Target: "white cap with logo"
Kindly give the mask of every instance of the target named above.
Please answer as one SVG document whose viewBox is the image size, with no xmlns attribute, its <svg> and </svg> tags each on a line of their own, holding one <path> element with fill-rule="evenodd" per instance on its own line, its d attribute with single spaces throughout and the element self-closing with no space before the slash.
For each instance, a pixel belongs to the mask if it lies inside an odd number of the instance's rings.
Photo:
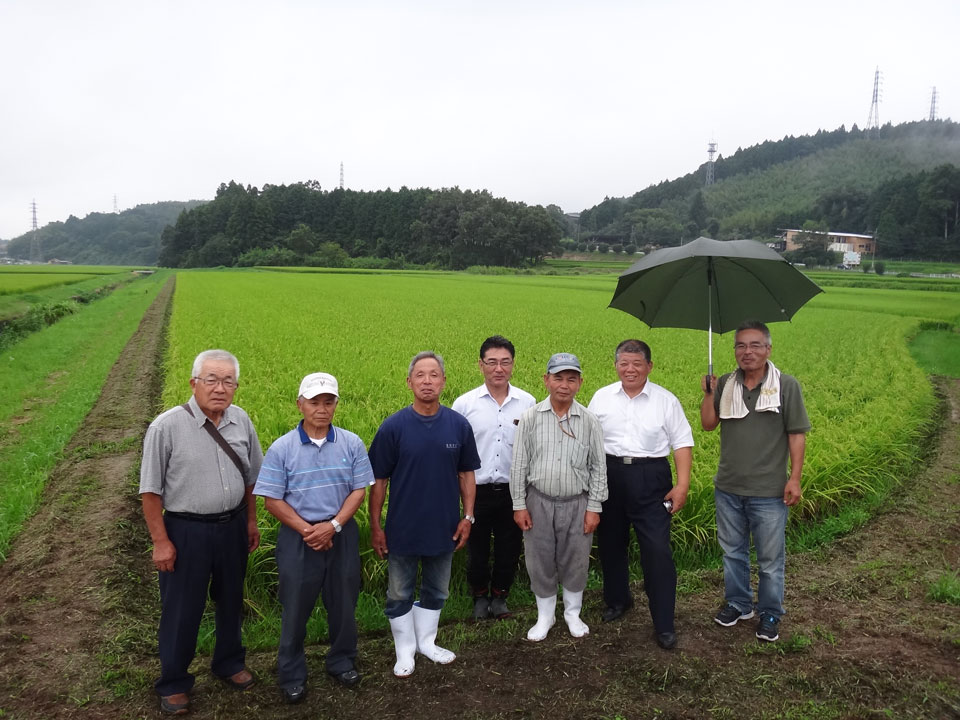
<svg viewBox="0 0 960 720">
<path fill-rule="evenodd" d="M 313 373 L 304 377 L 300 385 L 298 396 L 309 399 L 321 394 L 331 394 L 339 398 L 338 383 L 335 377 L 327 373 Z"/>
</svg>

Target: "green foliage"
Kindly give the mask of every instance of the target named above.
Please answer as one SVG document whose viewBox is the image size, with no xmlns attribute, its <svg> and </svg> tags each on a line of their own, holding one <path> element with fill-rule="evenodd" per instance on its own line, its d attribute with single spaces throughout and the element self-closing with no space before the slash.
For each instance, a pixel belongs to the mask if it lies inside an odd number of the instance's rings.
<svg viewBox="0 0 960 720">
<path fill-rule="evenodd" d="M 236 351 L 245 377 L 236 401 L 250 413 L 265 447 L 296 423 L 298 416 L 291 394 L 305 372 L 330 371 L 341 381 L 342 400 L 335 421 L 369 442 L 384 417 L 411 402 L 405 380 L 406 360 L 421 349 L 435 349 L 445 356 L 447 368 L 446 404 L 481 381 L 476 365 L 476 343 L 494 331 L 510 337 L 519 348 L 514 383 L 543 398 L 542 368 L 550 354 L 565 348 L 578 354 L 585 369 L 585 384 L 578 397 L 587 402 L 597 388 L 615 380 L 609 352 L 621 339 L 638 335 L 637 321 L 627 314 L 605 309 L 617 280 L 614 276 L 498 276 L 444 273 L 270 272 L 192 272 L 179 272 L 166 365 L 165 407 L 185 401 L 188 394 L 189 365 L 197 352 L 213 345 Z M 948 293 L 839 289 L 816 298 L 792 322 L 773 325 L 776 363 L 801 379 L 814 430 L 808 441 L 803 500 L 790 522 L 832 516 L 860 495 L 881 493 L 896 483 L 916 456 L 934 400 L 926 375 L 912 362 L 904 343 L 921 318 L 946 314 Z M 639 334 L 653 346 L 658 357 L 654 380 L 677 393 L 695 430 L 696 449 L 689 501 L 672 526 L 677 554 L 691 557 L 716 546 L 711 479 L 717 466 L 718 434 L 698 431 L 697 410 L 702 393 L 695 381 L 707 364 L 704 332 L 645 328 Z M 271 548 L 276 529 L 266 530 L 263 547 L 252 557 L 247 598 L 266 619 L 275 613 Z M 386 566 L 373 557 L 366 531 L 361 534 L 365 594 L 382 595 Z M 299 315 L 288 310 L 305 296 L 325 307 L 313 332 L 305 336 Z M 733 367 L 732 337 L 720 338 L 715 360 L 719 372 Z M 389 333 L 384 334 L 382 308 L 409 308 L 390 314 Z M 350 343 L 329 342 L 332 333 L 341 333 L 349 327 Z M 871 353 L 849 354 L 853 332 L 858 346 L 871 348 Z M 362 528 L 367 524 L 365 507 L 357 516 Z M 275 529 L 275 522 L 262 513 L 262 524 Z M 525 308 L 523 313 L 503 312 L 503 308 Z M 569 317 L 590 318 L 571 325 Z M 218 322 L 225 312 L 235 321 Z"/>
<path fill-rule="evenodd" d="M 0 362 L 5 371 L 0 374 L 0 436 L 6 441 L 0 444 L 0 557 L 1 561 L 11 539 L 39 501 L 49 472 L 60 458 L 61 451 L 96 401 L 103 383 L 121 350 L 138 326 L 142 316 L 166 278 L 160 274 L 141 279 L 115 291 L 102 300 L 87 306 L 0 353 Z"/>
<path fill-rule="evenodd" d="M 369 193 L 344 190 L 322 191 L 316 183 L 245 188 L 232 182 L 220 186 L 215 200 L 185 213 L 163 235 L 159 264 L 172 267 L 193 267 L 275 265 L 353 266 L 352 258 L 383 258 L 387 263 L 360 262 L 364 268 L 378 263 L 400 268 L 411 264 L 460 269 L 473 265 L 499 265 L 517 267 L 534 264 L 558 250 L 563 224 L 558 218 L 559 207 L 551 211 L 493 197 L 489 192 L 453 189 L 381 191 Z"/>
<path fill-rule="evenodd" d="M 877 260 L 874 264 L 874 268 L 877 275 L 884 275 L 886 270 L 886 266 L 885 262 L 881 260 Z"/>
<path fill-rule="evenodd" d="M 934 374 L 960 378 L 960 333 L 949 330 L 937 330 L 932 329 L 920 331 L 910 343 L 910 351 L 917 364 L 930 374 Z"/>
<path fill-rule="evenodd" d="M 75 263 L 153 266 L 157 264 L 161 235 L 165 227 L 175 222 L 180 213 L 199 205 L 200 201 L 164 202 L 141 205 L 119 213 L 91 213 L 81 220 L 71 215 L 65 222 L 52 222 L 37 230 L 37 235 L 43 260 L 57 258 Z M 30 259 L 33 236 L 32 232 L 11 239 L 7 253 L 13 258 Z"/>
<path fill-rule="evenodd" d="M 960 606 L 960 575 L 956 571 L 943 573 L 936 582 L 932 583 L 928 594 L 929 599 L 938 602 L 958 606 Z"/>
<path fill-rule="evenodd" d="M 629 198 L 609 198 L 580 214 L 581 227 L 595 236 L 627 236 L 636 231 L 641 211 L 656 211 L 658 230 L 642 240 L 658 245 L 676 245 L 679 237 L 690 235 L 689 220 L 712 238 L 733 239 L 744 237 L 773 237 L 781 228 L 800 227 L 808 220 L 839 231 L 877 234 L 884 257 L 960 258 L 960 168 L 960 125 L 949 121 L 908 123 L 883 127 L 876 138 L 867 138 L 857 128 L 767 142 L 716 160 L 714 185 L 704 188 L 702 169 L 678 179 L 646 188 Z"/>
</svg>

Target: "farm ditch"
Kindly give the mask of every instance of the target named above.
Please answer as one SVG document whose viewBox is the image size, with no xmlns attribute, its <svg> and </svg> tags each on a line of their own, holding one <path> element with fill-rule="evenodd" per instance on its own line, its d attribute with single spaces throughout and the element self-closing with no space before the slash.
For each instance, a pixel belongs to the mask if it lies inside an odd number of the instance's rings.
<svg viewBox="0 0 960 720">
<path fill-rule="evenodd" d="M 711 621 L 722 594 L 722 576 L 716 568 L 683 574 L 677 608 L 678 648 L 670 653 L 655 647 L 646 610 L 638 607 L 618 623 L 601 624 L 599 593 L 588 593 L 585 617 L 592 634 L 573 641 L 559 622 L 543 643 L 531 644 L 522 639 L 535 611 L 524 607 L 516 619 L 488 625 L 444 623 L 438 640 L 459 653 L 455 664 L 440 667 L 421 660 L 410 680 L 394 680 L 391 638 L 381 633 L 360 636 L 358 665 L 365 678 L 355 691 L 339 688 L 323 673 L 323 646 L 308 649 L 311 676 L 307 701 L 295 707 L 283 706 L 272 681 L 273 652 L 249 653 L 248 662 L 261 681 L 246 694 L 232 691 L 210 677 L 207 658 L 197 659 L 193 714 L 199 718 L 394 718 L 420 716 L 483 718 L 743 718 L 960 717 L 960 607 L 929 598 L 931 583 L 960 567 L 960 380 L 936 379 L 944 414 L 939 444 L 912 478 L 907 478 L 866 525 L 829 546 L 787 558 L 787 614 L 778 643 L 761 645 L 754 638 L 752 621 L 724 629 Z M 99 401 L 69 445 L 46 490 L 41 510 L 27 523 L 0 570 L 0 718 L 131 718 L 159 716 L 151 682 L 155 673 L 156 581 L 149 562 L 149 541 L 140 516 L 135 477 L 140 439 L 159 402 L 164 329 L 172 295 L 172 282 L 161 293 L 110 374 Z"/>
</svg>

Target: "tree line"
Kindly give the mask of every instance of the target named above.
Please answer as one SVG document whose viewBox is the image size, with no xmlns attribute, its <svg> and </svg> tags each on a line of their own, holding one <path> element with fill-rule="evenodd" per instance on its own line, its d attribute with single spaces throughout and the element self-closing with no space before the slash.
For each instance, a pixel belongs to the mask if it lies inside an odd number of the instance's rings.
<svg viewBox="0 0 960 720">
<path fill-rule="evenodd" d="M 957 231 L 960 197 L 957 168 L 960 164 L 960 125 L 949 120 L 888 125 L 873 132 L 845 129 L 760 144 L 716 161 L 714 186 L 704 187 L 706 165 L 681 178 L 649 187 L 628 198 L 609 198 L 580 214 L 577 250 L 616 245 L 641 247 L 672 245 L 704 235 L 721 239 L 748 237 L 771 239 L 783 228 L 801 228 L 810 224 L 833 231 L 877 235 L 881 255 L 894 257 L 954 260 L 960 258 L 960 236 Z"/>
<path fill-rule="evenodd" d="M 257 265 L 298 265 L 384 267 L 426 266 L 459 270 L 473 265 L 526 266 L 540 262 L 545 256 L 558 251 L 563 224 L 561 213 L 492 196 L 489 192 L 451 188 L 435 190 L 421 188 L 364 192 L 340 189 L 325 191 L 314 181 L 285 185 L 243 186 L 233 181 L 220 185 L 214 200 L 184 213 L 162 233 L 159 265 L 171 267 L 248 266 Z"/>
</svg>

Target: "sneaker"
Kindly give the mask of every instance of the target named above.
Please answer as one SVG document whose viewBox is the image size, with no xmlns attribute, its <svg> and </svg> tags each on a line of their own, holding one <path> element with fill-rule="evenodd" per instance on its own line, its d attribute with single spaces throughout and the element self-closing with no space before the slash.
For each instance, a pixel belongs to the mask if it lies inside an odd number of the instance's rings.
<svg viewBox="0 0 960 720">
<path fill-rule="evenodd" d="M 715 622 L 724 627 L 730 627 L 734 625 L 740 620 L 744 620 L 752 618 L 755 615 L 752 609 L 746 612 L 743 612 L 731 604 L 726 604 L 715 616 Z"/>
<path fill-rule="evenodd" d="M 779 637 L 778 631 L 780 619 L 769 613 L 762 613 L 760 617 L 756 633 L 758 639 L 770 642 L 776 641 Z"/>
<path fill-rule="evenodd" d="M 490 606 L 491 602 L 489 597 L 485 595 L 475 597 L 474 602 L 474 607 L 471 619 L 478 620 L 486 619 L 490 617 Z"/>
</svg>

